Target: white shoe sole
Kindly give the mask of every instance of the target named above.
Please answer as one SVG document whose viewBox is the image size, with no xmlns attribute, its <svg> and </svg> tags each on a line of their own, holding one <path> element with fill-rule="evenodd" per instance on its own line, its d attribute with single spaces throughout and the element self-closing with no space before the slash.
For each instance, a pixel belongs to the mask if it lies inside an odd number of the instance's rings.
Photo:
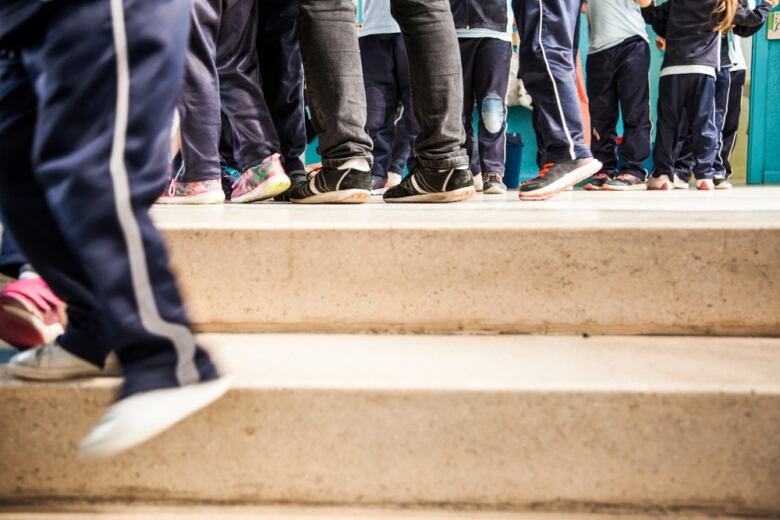
<svg viewBox="0 0 780 520">
<path fill-rule="evenodd" d="M 383 199 L 388 203 L 447 203 L 464 201 L 476 195 L 476 189 L 472 186 L 470 186 L 450 191 L 442 192 L 426 193 L 400 198 Z"/>
<path fill-rule="evenodd" d="M 8 364 L 8 371 L 14 378 L 33 381 L 60 381 L 98 377 L 119 377 L 122 369 L 118 366 L 118 362 L 114 361 L 110 364 L 107 360 L 106 368 L 102 369 L 86 361 L 82 360 L 83 365 L 71 365 L 63 367 L 50 367 L 44 368 L 15 363 L 13 357 Z"/>
<path fill-rule="evenodd" d="M 600 171 L 604 165 L 599 161 L 595 159 L 576 169 L 557 181 L 539 190 L 532 192 L 520 192 L 520 199 L 526 201 L 540 201 L 547 200 L 557 195 L 580 182 L 594 175 Z"/>
<path fill-rule="evenodd" d="M 220 204 L 225 202 L 225 194 L 220 190 L 219 192 L 215 191 L 197 195 L 189 196 L 166 197 L 162 197 L 157 200 L 156 204 L 165 205 L 201 205 Z"/>
<path fill-rule="evenodd" d="M 604 186 L 604 191 L 647 191 L 647 185 L 643 183 L 639 184 L 627 186 L 617 186 L 606 184 Z"/>
<path fill-rule="evenodd" d="M 508 190 L 503 188 L 499 188 L 494 186 L 492 186 L 488 189 L 483 189 L 483 193 L 486 194 L 495 195 L 506 194 Z"/>
<path fill-rule="evenodd" d="M 722 183 L 715 186 L 716 191 L 717 190 L 729 190 L 733 189 L 733 185 L 729 182 L 723 183 L 722 181 Z"/>
<path fill-rule="evenodd" d="M 291 199 L 292 202 L 300 204 L 325 204 L 329 203 L 348 204 L 358 204 L 368 202 L 371 197 L 371 191 L 359 189 L 350 189 L 323 193 L 302 199 Z"/>
<path fill-rule="evenodd" d="M 278 195 L 287 191 L 291 185 L 291 179 L 284 174 L 278 173 L 267 179 L 251 191 L 239 197 L 231 197 L 231 203 L 247 203 L 258 202 L 270 199 Z"/>
<path fill-rule="evenodd" d="M 121 400 L 111 406 L 103 418 L 82 441 L 79 450 L 81 456 L 87 458 L 100 458 L 112 456 L 141 444 L 166 431 L 187 417 L 215 402 L 228 391 L 232 383 L 232 378 L 228 376 L 212 381 L 181 387 L 140 393 Z"/>
</svg>

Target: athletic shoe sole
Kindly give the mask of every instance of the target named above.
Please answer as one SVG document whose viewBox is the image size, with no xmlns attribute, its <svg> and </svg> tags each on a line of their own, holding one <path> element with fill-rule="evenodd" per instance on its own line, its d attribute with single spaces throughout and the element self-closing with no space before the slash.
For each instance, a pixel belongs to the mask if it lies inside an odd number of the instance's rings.
<svg viewBox="0 0 780 520">
<path fill-rule="evenodd" d="M 368 202 L 371 197 L 371 191 L 360 189 L 349 189 L 322 193 L 302 199 L 291 198 L 292 203 L 305 204 L 358 204 Z"/>
<path fill-rule="evenodd" d="M 232 196 L 231 203 L 247 203 L 258 202 L 270 199 L 287 191 L 291 185 L 291 180 L 286 174 L 278 173 L 268 178 L 252 190 L 238 197 Z"/>
<path fill-rule="evenodd" d="M 531 192 L 520 191 L 519 196 L 521 200 L 528 201 L 540 201 L 547 200 L 557 195 L 580 182 L 594 175 L 600 171 L 603 166 L 601 162 L 595 159 L 574 170 L 555 182 L 541 189 Z"/>
<path fill-rule="evenodd" d="M 112 456 L 141 444 L 164 432 L 191 415 L 220 399 L 231 388 L 232 378 L 223 377 L 216 380 L 182 387 L 144 392 L 125 398 L 112 405 L 104 417 L 81 442 L 79 453 L 83 458 L 102 458 Z"/>
<path fill-rule="evenodd" d="M 640 184 L 628 185 L 623 186 L 606 184 L 604 186 L 604 191 L 646 191 L 648 186 L 644 183 Z"/>
<path fill-rule="evenodd" d="M 596 186 L 590 183 L 589 183 L 584 186 L 584 190 L 589 191 L 602 191 L 604 190 L 603 185 L 601 186 Z"/>
<path fill-rule="evenodd" d="M 0 305 L 0 339 L 18 348 L 28 348 L 48 343 L 64 333 L 63 326 L 59 323 L 47 325 L 37 316 L 14 305 Z"/>
<path fill-rule="evenodd" d="M 483 189 L 483 193 L 486 194 L 493 194 L 498 195 L 507 193 L 507 189 L 498 187 L 491 186 L 491 187 L 487 189 Z"/>
<path fill-rule="evenodd" d="M 156 204 L 167 205 L 207 205 L 220 204 L 225 202 L 225 194 L 221 190 L 197 195 L 188 196 L 162 197 L 156 201 Z"/>
<path fill-rule="evenodd" d="M 99 377 L 117 377 L 121 376 L 121 370 L 118 366 L 108 369 L 101 369 L 96 366 L 73 367 L 54 369 L 50 367 L 43 369 L 20 364 L 9 363 L 8 366 L 9 373 L 14 377 L 19 379 L 35 381 L 59 381 Z M 85 360 L 84 364 L 89 364 Z"/>
<path fill-rule="evenodd" d="M 472 186 L 470 186 L 450 191 L 427 193 L 414 195 L 401 198 L 395 198 L 383 199 L 388 203 L 447 203 L 465 201 L 476 195 L 476 189 Z"/>
<path fill-rule="evenodd" d="M 715 186 L 716 191 L 717 190 L 729 190 L 733 189 L 733 185 L 729 182 L 725 182 L 727 183 L 721 183 Z"/>
<path fill-rule="evenodd" d="M 714 183 L 710 182 L 700 182 L 702 183 L 697 182 L 696 187 L 697 190 L 702 191 L 713 191 L 715 188 Z"/>
</svg>

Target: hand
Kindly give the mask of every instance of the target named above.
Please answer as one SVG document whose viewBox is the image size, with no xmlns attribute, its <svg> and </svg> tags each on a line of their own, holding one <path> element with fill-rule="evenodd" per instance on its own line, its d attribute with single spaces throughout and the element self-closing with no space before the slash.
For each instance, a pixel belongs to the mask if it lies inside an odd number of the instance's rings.
<svg viewBox="0 0 780 520">
<path fill-rule="evenodd" d="M 659 51 L 664 52 L 666 51 L 666 39 L 662 37 L 658 36 L 656 38 L 656 45 Z"/>
</svg>

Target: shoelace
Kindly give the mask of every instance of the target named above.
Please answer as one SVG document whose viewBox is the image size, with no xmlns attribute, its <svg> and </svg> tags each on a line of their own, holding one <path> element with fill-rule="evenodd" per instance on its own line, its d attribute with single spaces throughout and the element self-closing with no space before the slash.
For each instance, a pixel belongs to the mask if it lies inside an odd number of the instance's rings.
<svg viewBox="0 0 780 520">
<path fill-rule="evenodd" d="M 552 162 L 548 163 L 544 163 L 542 167 L 537 176 L 536 179 L 542 178 L 554 167 L 556 163 Z M 521 184 L 526 185 L 527 185 L 533 182 L 534 179 L 526 181 L 525 181 Z"/>
<path fill-rule="evenodd" d="M 170 182 L 168 190 L 168 196 L 173 197 L 175 193 L 176 186 L 180 181 L 183 177 L 184 173 L 184 168 L 183 163 L 177 172 L 173 177 Z"/>
</svg>

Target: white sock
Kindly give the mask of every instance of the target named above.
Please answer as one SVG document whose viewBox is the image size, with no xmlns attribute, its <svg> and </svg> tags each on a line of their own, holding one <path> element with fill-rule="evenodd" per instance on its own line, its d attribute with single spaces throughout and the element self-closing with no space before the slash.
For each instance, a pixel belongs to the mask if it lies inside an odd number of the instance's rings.
<svg viewBox="0 0 780 520">
<path fill-rule="evenodd" d="M 38 274 L 30 264 L 24 264 L 20 269 L 19 280 L 32 279 L 36 279 L 40 277 Z"/>
<path fill-rule="evenodd" d="M 370 164 L 367 159 L 361 157 L 357 158 L 350 159 L 345 162 L 336 168 L 342 170 L 353 169 L 366 172 L 371 170 Z"/>
</svg>

